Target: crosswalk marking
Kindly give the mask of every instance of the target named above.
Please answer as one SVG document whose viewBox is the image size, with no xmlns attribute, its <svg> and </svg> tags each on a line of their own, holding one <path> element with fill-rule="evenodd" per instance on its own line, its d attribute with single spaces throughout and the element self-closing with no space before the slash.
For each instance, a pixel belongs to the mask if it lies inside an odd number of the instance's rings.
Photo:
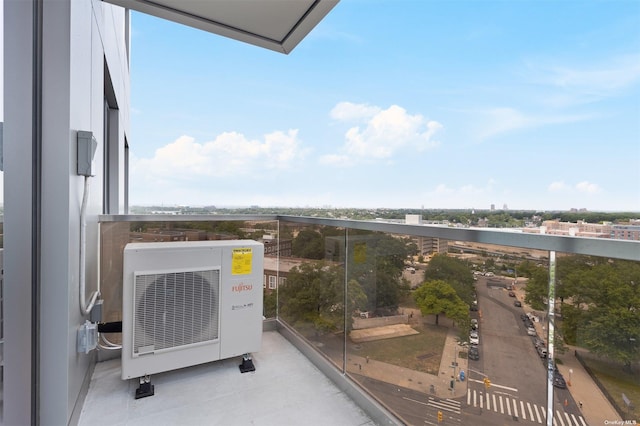
<svg viewBox="0 0 640 426">
<path fill-rule="evenodd" d="M 444 410 L 452 412 L 459 414 L 461 413 L 461 403 L 458 401 L 450 399 L 437 399 L 430 396 L 426 405 L 434 407 L 440 410 Z"/>
<path fill-rule="evenodd" d="M 546 406 L 524 401 L 516 397 L 497 392 L 497 393 L 468 389 L 467 394 L 467 405 L 484 409 L 526 420 L 536 424 L 545 424 L 547 416 Z M 588 426 L 582 415 L 564 412 L 556 409 L 553 415 L 553 422 L 554 426 Z"/>
<path fill-rule="evenodd" d="M 536 404 L 534 404 L 534 409 L 538 423 L 542 423 L 542 421 L 540 415 L 538 411 L 538 408 Z"/>
</svg>

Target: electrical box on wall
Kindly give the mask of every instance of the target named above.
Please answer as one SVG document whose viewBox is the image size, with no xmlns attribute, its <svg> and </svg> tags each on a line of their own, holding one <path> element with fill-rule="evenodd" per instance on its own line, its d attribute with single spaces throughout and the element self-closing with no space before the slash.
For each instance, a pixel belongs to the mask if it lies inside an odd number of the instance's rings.
<svg viewBox="0 0 640 426">
<path fill-rule="evenodd" d="M 77 174 L 85 176 L 94 176 L 92 164 L 97 146 L 97 142 L 91 131 L 77 131 Z"/>
</svg>

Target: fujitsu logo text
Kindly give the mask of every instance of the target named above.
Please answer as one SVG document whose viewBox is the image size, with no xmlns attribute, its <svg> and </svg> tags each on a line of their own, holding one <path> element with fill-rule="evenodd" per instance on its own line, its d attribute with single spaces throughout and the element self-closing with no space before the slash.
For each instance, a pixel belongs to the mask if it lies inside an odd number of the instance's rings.
<svg viewBox="0 0 640 426">
<path fill-rule="evenodd" d="M 252 290 L 253 286 L 252 284 L 248 284 L 240 283 L 240 284 L 232 286 L 232 291 L 235 292 L 239 292 L 248 291 Z"/>
</svg>

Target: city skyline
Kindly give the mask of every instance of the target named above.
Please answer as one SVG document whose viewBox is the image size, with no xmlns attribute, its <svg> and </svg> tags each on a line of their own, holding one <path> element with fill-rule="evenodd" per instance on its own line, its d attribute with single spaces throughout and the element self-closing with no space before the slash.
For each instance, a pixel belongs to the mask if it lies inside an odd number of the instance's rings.
<svg viewBox="0 0 640 426">
<path fill-rule="evenodd" d="M 284 55 L 132 12 L 131 62 L 130 205 L 300 206 L 475 209 L 506 206 L 513 210 L 541 210 L 640 211 L 640 4 L 632 1 L 596 2 L 403 2 L 342 0 L 291 54 Z"/>
</svg>

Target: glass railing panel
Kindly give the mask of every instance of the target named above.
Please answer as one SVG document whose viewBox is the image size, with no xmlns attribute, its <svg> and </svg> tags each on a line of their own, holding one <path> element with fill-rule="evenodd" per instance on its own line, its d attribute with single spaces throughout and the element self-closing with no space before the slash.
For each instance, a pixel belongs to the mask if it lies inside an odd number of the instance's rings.
<svg viewBox="0 0 640 426">
<path fill-rule="evenodd" d="M 344 360 L 345 296 L 345 229 L 328 226 L 320 226 L 280 222 L 280 236 L 282 241 L 291 243 L 291 251 L 279 257 L 281 283 L 278 287 L 278 318 L 292 328 L 339 368 L 343 368 Z"/>
<path fill-rule="evenodd" d="M 599 413 L 600 417 L 595 420 L 607 423 L 614 419 L 637 420 L 640 416 L 640 262 L 564 253 L 558 253 L 556 262 L 555 347 L 558 366 L 570 388 L 580 386 L 576 372 L 585 372 L 595 392 L 599 390 L 609 402 Z"/>
<path fill-rule="evenodd" d="M 103 309 L 110 320 L 121 317 L 122 250 L 129 241 L 153 241 L 163 235 L 214 235 L 221 238 L 252 238 L 265 243 L 264 314 L 287 324 L 306 341 L 407 424 L 449 422 L 472 424 L 500 424 L 515 418 L 545 425 L 549 411 L 557 424 L 587 424 L 625 418 L 636 420 L 640 385 L 640 310 L 640 262 L 580 255 L 513 246 L 514 234 L 489 233 L 488 238 L 508 246 L 397 233 L 397 225 L 362 223 L 343 221 L 288 218 L 288 221 L 238 222 L 230 220 L 203 222 L 195 226 L 185 222 L 108 222 L 102 224 L 101 261 L 102 291 L 112 302 Z M 632 259 L 625 245 L 594 242 L 595 248 L 584 246 L 582 240 L 573 242 L 581 251 L 605 253 L 604 246 Z M 428 233 L 459 237 L 467 235 L 454 230 L 436 228 Z M 538 246 L 566 246 L 566 240 L 540 240 Z M 593 394 L 605 395 L 602 409 L 593 410 Z M 524 245 L 532 245 L 529 237 L 521 239 Z M 410 233 L 424 233 L 418 227 Z"/>
<path fill-rule="evenodd" d="M 358 294 L 361 289 L 366 297 L 366 312 L 353 310 L 347 343 L 347 370 L 351 377 L 409 424 L 435 423 L 451 421 L 478 424 L 499 424 L 513 417 L 543 422 L 546 409 L 547 378 L 544 351 L 535 347 L 535 339 L 543 340 L 548 327 L 548 317 L 543 309 L 534 309 L 525 302 L 527 277 L 518 272 L 519 265 L 534 262 L 548 276 L 547 252 L 523 253 L 518 249 L 385 233 L 353 233 L 348 231 L 348 294 Z"/>
</svg>

